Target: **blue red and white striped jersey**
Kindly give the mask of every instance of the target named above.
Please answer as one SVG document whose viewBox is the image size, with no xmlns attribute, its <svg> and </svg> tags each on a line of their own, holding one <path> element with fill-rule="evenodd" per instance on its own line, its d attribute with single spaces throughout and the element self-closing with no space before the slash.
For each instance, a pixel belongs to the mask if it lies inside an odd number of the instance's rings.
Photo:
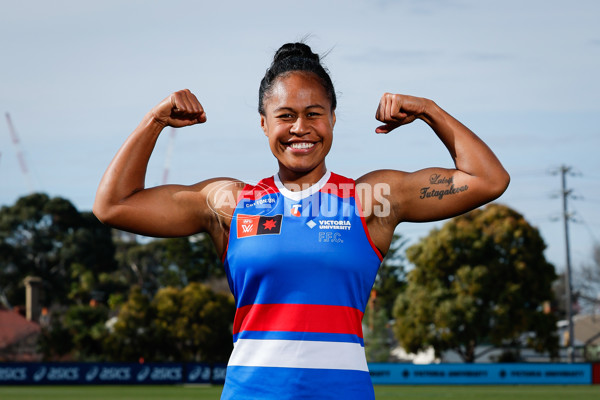
<svg viewBox="0 0 600 400">
<path fill-rule="evenodd" d="M 374 395 L 365 356 L 361 321 L 382 256 L 371 242 L 355 193 L 355 185 L 353 180 L 328 172 L 318 183 L 307 189 L 293 192 L 285 188 L 276 176 L 265 179 L 253 186 L 247 184 L 237 203 L 230 230 L 228 247 L 224 259 L 227 276 L 237 307 L 233 328 L 234 348 L 228 364 L 222 399 L 373 399 Z"/>
</svg>

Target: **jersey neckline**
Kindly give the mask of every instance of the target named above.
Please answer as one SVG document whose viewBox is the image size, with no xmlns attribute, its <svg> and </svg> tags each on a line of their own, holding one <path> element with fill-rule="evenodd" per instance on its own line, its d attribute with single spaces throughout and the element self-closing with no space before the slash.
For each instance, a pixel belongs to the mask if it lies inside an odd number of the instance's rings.
<svg viewBox="0 0 600 400">
<path fill-rule="evenodd" d="M 296 192 L 287 189 L 281 181 L 278 174 L 273 175 L 274 182 L 277 188 L 283 196 L 292 200 L 297 201 L 301 200 L 310 196 L 320 191 L 325 185 L 329 180 L 331 176 L 331 172 L 327 170 L 323 177 L 319 181 L 313 185 L 303 190 Z"/>
</svg>

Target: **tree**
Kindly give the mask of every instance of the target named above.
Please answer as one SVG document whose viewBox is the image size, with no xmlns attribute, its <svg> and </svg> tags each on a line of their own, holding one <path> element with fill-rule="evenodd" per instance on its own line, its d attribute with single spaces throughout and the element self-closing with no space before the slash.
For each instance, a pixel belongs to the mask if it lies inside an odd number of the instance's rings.
<svg viewBox="0 0 600 400">
<path fill-rule="evenodd" d="M 150 305 L 150 297 L 142 292 L 140 286 L 132 286 L 127 300 L 121 307 L 116 321 L 109 331 L 110 333 L 104 343 L 105 352 L 109 361 L 128 361 L 132 362 L 137 361 L 141 358 L 149 360 L 153 360 L 154 347 L 155 343 L 152 327 L 153 314 Z"/>
<path fill-rule="evenodd" d="M 120 277 L 131 284 L 135 284 L 141 287 L 143 291 L 151 295 L 155 294 L 160 288 L 168 286 L 183 288 L 191 282 L 205 280 L 210 277 L 223 276 L 224 274 L 222 263 L 216 252 L 209 236 L 205 234 L 198 234 L 190 237 L 180 238 L 154 239 L 146 242 L 128 241 L 117 241 L 117 252 L 116 257 L 120 267 Z"/>
<path fill-rule="evenodd" d="M 363 325 L 366 357 L 369 362 L 385 362 L 389 361 L 393 340 L 389 326 L 395 300 L 406 284 L 405 279 L 405 270 L 404 266 L 405 258 L 401 251 L 407 241 L 399 235 L 394 235 L 389 249 L 378 271 L 363 319 Z"/>
<path fill-rule="evenodd" d="M 140 358 L 150 361 L 190 361 L 221 362 L 226 361 L 231 351 L 232 343 L 231 325 L 236 310 L 231 296 L 216 293 L 201 283 L 192 283 L 182 289 L 168 287 L 160 289 L 152 299 L 137 288 L 133 289 L 128 300 L 122 307 L 112 333 L 106 341 L 106 351 L 114 361 L 136 361 Z"/>
<path fill-rule="evenodd" d="M 402 251 L 408 240 L 402 238 L 400 235 L 395 234 L 393 238 L 389 249 L 379 269 L 374 283 L 373 290 L 375 290 L 377 302 L 377 310 L 384 308 L 386 316 L 392 316 L 394 304 L 396 298 L 406 285 L 405 258 Z"/>
<path fill-rule="evenodd" d="M 114 270 L 116 266 L 110 228 L 104 226 L 90 213 L 80 213 L 68 200 L 58 197 L 50 198 L 47 194 L 37 193 L 20 198 L 13 206 L 5 206 L 0 209 L 0 275 L 1 289 L 11 304 L 23 304 L 25 293 L 22 280 L 30 274 L 42 278 L 46 304 L 63 303 L 68 299 L 86 304 L 95 294 L 99 294 L 94 276 Z"/>
<path fill-rule="evenodd" d="M 583 309 L 590 313 L 598 313 L 600 309 L 600 244 L 596 243 L 592 249 L 591 262 L 585 263 L 576 274 L 573 285 L 574 287 L 574 303 L 579 304 L 580 303 Z"/>
<path fill-rule="evenodd" d="M 388 362 L 390 358 L 390 354 L 392 345 L 392 340 L 389 327 L 389 317 L 385 307 L 379 306 L 379 298 L 375 296 L 373 291 L 372 295 L 367 305 L 363 320 L 363 326 L 366 358 L 368 362 Z"/>
<path fill-rule="evenodd" d="M 395 306 L 395 333 L 401 345 L 408 351 L 414 352 L 433 346 L 438 357 L 446 350 L 455 350 L 465 362 L 472 362 L 480 355 L 475 353 L 478 345 L 489 343 L 495 346 L 529 346 L 540 352 L 547 351 L 555 357 L 558 350 L 555 315 L 543 311 L 544 303 L 552 300 L 552 283 L 556 277 L 554 267 L 546 261 L 543 252 L 546 246 L 537 229 L 533 227 L 517 212 L 503 205 L 493 204 L 447 221 L 440 229 L 435 229 L 418 243 L 407 249 L 407 258 L 415 267 L 408 274 L 407 289 L 398 296 Z"/>
</svg>

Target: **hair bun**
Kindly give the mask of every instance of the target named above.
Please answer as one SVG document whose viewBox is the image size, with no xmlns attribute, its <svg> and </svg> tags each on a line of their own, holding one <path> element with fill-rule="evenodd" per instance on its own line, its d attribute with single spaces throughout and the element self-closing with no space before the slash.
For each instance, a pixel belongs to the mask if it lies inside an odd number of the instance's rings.
<svg viewBox="0 0 600 400">
<path fill-rule="evenodd" d="M 314 53 L 308 45 L 300 42 L 294 43 L 286 43 L 277 50 L 270 66 L 266 71 L 259 88 L 259 95 L 258 110 L 261 115 L 265 115 L 264 103 L 271 95 L 272 89 L 278 78 L 294 71 L 309 73 L 314 74 L 320 81 L 331 103 L 331 110 L 335 110 L 337 103 L 334 87 L 328 72 L 325 67 L 321 65 L 319 55 Z"/>
<path fill-rule="evenodd" d="M 274 55 L 273 64 L 280 62 L 289 58 L 300 58 L 309 59 L 319 63 L 319 58 L 318 54 L 313 53 L 310 47 L 303 43 L 286 43 L 280 47 Z"/>
</svg>

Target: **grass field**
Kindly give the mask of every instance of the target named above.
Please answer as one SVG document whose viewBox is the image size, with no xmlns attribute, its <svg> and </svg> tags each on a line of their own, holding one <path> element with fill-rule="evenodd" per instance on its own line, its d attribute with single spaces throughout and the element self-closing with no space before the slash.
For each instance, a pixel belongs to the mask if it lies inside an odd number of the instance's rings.
<svg viewBox="0 0 600 400">
<path fill-rule="evenodd" d="M 141 400 L 218 400 L 222 388 L 217 386 L 37 386 L 33 387 L 15 386 L 0 386 L 0 399 L 9 400 Z M 376 400 L 395 399 L 407 400 L 440 399 L 483 400 L 509 399 L 514 400 L 563 400 L 568 399 L 585 400 L 600 399 L 600 385 L 594 386 L 375 386 Z"/>
</svg>

